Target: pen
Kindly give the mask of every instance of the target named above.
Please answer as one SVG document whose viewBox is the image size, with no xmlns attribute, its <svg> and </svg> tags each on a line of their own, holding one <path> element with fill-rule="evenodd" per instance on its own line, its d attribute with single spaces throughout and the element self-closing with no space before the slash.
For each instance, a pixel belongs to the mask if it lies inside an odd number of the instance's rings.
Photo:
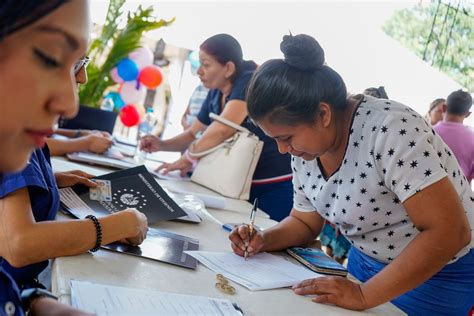
<svg viewBox="0 0 474 316">
<path fill-rule="evenodd" d="M 254 231 L 254 225 L 255 217 L 258 206 L 258 198 L 255 198 L 252 210 L 251 211 L 250 217 L 249 232 L 249 243 L 251 239 Z M 248 255 L 247 246 L 245 251 L 244 254 L 244 259 L 247 260 Z"/>
</svg>

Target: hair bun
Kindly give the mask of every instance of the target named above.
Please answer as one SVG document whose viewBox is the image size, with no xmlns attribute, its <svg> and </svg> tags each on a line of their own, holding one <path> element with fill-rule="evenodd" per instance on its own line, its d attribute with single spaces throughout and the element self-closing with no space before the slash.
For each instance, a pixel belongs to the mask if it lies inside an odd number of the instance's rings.
<svg viewBox="0 0 474 316">
<path fill-rule="evenodd" d="M 303 71 L 309 71 L 311 72 L 322 68 L 325 61 L 324 51 L 317 41 L 311 36 L 304 34 L 300 34 L 295 36 L 291 35 L 285 35 L 280 45 L 280 49 L 284 55 L 284 61 L 289 65 Z"/>
</svg>

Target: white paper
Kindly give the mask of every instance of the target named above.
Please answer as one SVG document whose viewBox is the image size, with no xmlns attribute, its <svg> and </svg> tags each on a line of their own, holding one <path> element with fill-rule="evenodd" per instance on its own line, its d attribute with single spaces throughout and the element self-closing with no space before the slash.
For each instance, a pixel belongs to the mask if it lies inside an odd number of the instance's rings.
<svg viewBox="0 0 474 316">
<path fill-rule="evenodd" d="M 308 279 L 322 277 L 322 275 L 314 272 L 300 265 L 297 265 L 281 257 L 266 253 L 260 253 L 251 257 L 246 262 L 243 257 L 230 252 L 184 251 L 195 258 L 210 269 L 246 287 L 251 290 L 263 290 L 286 287 L 289 287 L 301 281 Z"/>
<path fill-rule="evenodd" d="M 198 198 L 203 201 L 205 206 L 210 208 L 217 209 L 225 209 L 226 204 L 225 202 L 225 198 L 223 197 L 218 196 L 214 196 L 206 194 L 198 193 L 180 189 L 173 187 L 172 188 L 168 187 L 168 189 L 172 192 L 173 192 L 186 195 L 192 195 Z"/>
<path fill-rule="evenodd" d="M 81 161 L 90 163 L 100 165 L 110 166 L 118 168 L 125 169 L 136 167 L 138 164 L 130 159 L 125 158 L 121 160 L 106 157 L 106 156 L 89 153 L 83 152 L 77 152 L 79 153 L 68 154 L 67 157 L 72 160 Z"/>
<path fill-rule="evenodd" d="M 152 174 L 156 176 L 157 178 L 165 180 L 187 181 L 191 181 L 190 177 L 186 176 L 185 177 L 181 176 L 181 174 L 180 170 L 175 170 L 171 171 L 167 174 L 166 175 L 161 172 L 163 171 L 158 172 L 154 170 L 156 170 L 156 168 L 150 169 L 152 168 L 148 168 L 148 171 Z"/>
<path fill-rule="evenodd" d="M 235 309 L 231 301 L 225 299 L 221 299 L 190 295 L 175 294 L 171 293 L 106 285 L 82 281 L 71 280 L 71 302 L 74 307 L 88 312 L 100 315 L 191 315 L 207 315 L 211 316 L 234 315 L 243 315 Z"/>
<path fill-rule="evenodd" d="M 84 218 L 88 215 L 96 212 L 90 208 L 74 191 L 72 188 L 68 187 L 59 189 L 60 201 L 69 209 L 74 212 L 74 215 L 80 218 Z"/>
</svg>

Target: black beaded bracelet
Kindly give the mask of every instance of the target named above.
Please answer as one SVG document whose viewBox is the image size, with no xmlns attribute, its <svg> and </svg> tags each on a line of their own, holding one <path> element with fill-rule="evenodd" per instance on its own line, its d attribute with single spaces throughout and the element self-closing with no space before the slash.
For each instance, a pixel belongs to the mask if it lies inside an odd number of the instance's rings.
<svg viewBox="0 0 474 316">
<path fill-rule="evenodd" d="M 102 227 L 99 220 L 93 215 L 88 215 L 84 218 L 90 219 L 94 224 L 96 229 L 96 243 L 94 247 L 88 251 L 92 252 L 95 252 L 99 250 L 102 243 Z"/>
</svg>

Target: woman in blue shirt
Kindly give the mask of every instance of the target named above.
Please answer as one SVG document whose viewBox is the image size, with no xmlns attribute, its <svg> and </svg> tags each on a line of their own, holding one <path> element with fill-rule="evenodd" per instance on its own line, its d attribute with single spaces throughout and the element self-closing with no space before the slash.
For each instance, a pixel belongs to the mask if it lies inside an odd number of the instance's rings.
<svg viewBox="0 0 474 316">
<path fill-rule="evenodd" d="M 52 130 L 54 123 L 60 116 L 71 117 L 77 110 L 72 77 L 69 71 L 86 48 L 86 38 L 88 34 L 87 19 L 87 2 L 81 0 L 71 1 L 57 0 L 53 1 L 3 0 L 0 5 L 0 111 L 2 114 L 0 128 L 0 145 L 3 153 L 0 157 L 0 181 L 5 172 L 13 172 L 24 168 L 32 151 L 39 142 L 44 142 L 48 130 Z M 23 304 L 20 299 L 20 292 L 14 281 L 5 270 L 0 267 L 0 315 L 24 315 L 24 311 L 29 310 L 34 314 L 86 315 L 81 312 L 47 297 L 37 291 L 25 293 Z M 64 32 L 78 45 L 64 53 L 61 59 L 63 71 L 56 71 L 53 77 L 48 69 L 52 65 L 35 54 L 34 48 L 49 37 L 55 37 L 56 41 L 50 40 L 57 44 L 64 39 L 60 32 Z M 58 32 L 55 36 L 44 31 L 44 27 L 53 25 Z M 0 199 L 0 212 L 4 211 L 8 205 Z M 5 247 L 5 234 L 2 234 L 0 244 Z M 2 215 L 2 227 L 6 224 Z M 60 99 L 65 102 L 54 102 Z M 58 78 L 63 84 L 58 83 Z"/>
<path fill-rule="evenodd" d="M 144 136 L 141 141 L 141 148 L 147 152 L 164 151 L 178 151 L 201 152 L 223 142 L 234 134 L 235 130 L 222 124 L 212 122 L 209 114 L 214 113 L 246 128 L 258 136 L 265 144 L 254 174 L 250 195 L 251 203 L 255 198 L 259 198 L 259 207 L 269 214 L 271 218 L 279 221 L 287 216 L 292 206 L 292 193 L 290 158 L 288 154 L 282 155 L 278 152 L 277 145 L 249 120 L 245 98 L 246 89 L 251 77 L 257 66 L 254 62 L 243 60 L 241 47 L 237 40 L 228 34 L 219 34 L 209 38 L 201 44 L 199 53 L 201 64 L 198 70 L 198 74 L 203 85 L 210 90 L 197 118 L 189 128 L 176 137 L 166 140 L 162 140 L 155 136 Z M 161 168 L 168 172 L 174 170 L 181 170 L 182 176 L 191 170 L 194 160 L 191 156 L 186 154 L 172 164 L 164 164 Z M 199 139 L 195 136 L 202 133 Z"/>
<path fill-rule="evenodd" d="M 49 158 L 49 151 L 46 146 L 43 150 L 39 149 L 33 153 L 27 167 L 21 172 L 4 176 L 0 183 L 0 202 L 5 206 L 0 212 L 3 224 L 0 228 L 0 265 L 11 274 L 20 288 L 38 287 L 36 277 L 49 264 L 46 259 L 82 253 L 90 249 L 96 248 L 98 243 L 106 244 L 119 240 L 135 245 L 140 244 L 146 236 L 147 226 L 146 216 L 135 209 L 129 209 L 98 219 L 99 225 L 89 219 L 65 221 L 53 221 L 59 208 L 59 196 L 58 187 L 70 186 L 79 183 L 91 186 L 96 185 L 88 179 L 89 175 L 79 171 L 53 174 Z M 47 58 L 51 59 L 56 52 L 52 47 L 63 41 L 54 37 L 41 41 L 32 41 L 34 56 L 36 53 L 40 60 Z M 72 77 L 78 84 L 87 82 L 87 77 L 82 59 L 71 68 L 67 69 L 67 75 Z M 35 133 L 33 139 L 37 147 L 45 146 L 45 138 Z M 46 100 L 54 104 L 64 102 L 76 103 L 75 98 L 71 99 Z M 47 68 L 43 72 L 48 74 L 54 70 Z M 96 226 L 101 226 L 101 233 Z"/>
</svg>

